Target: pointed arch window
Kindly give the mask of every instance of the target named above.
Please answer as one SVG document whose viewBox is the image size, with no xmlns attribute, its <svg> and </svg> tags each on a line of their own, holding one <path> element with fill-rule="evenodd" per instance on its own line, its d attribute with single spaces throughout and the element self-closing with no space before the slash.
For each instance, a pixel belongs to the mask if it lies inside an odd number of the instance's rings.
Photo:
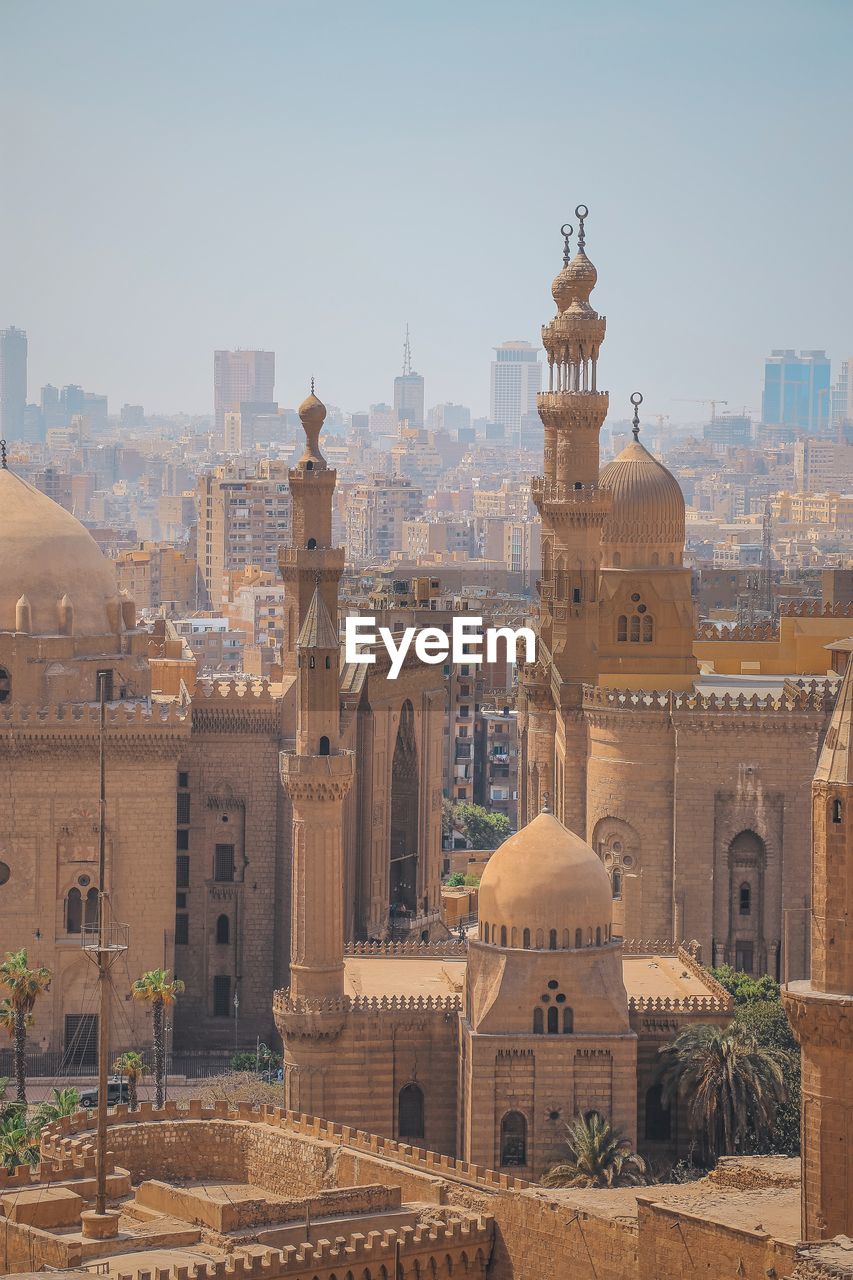
<svg viewBox="0 0 853 1280">
<path fill-rule="evenodd" d="M 228 915 L 222 914 L 217 918 L 216 931 L 216 944 L 221 945 L 228 944 L 230 939 L 230 921 Z"/>
<path fill-rule="evenodd" d="M 537 1006 L 534 1010 L 533 1015 L 533 1034 L 544 1034 L 544 1017 L 542 1008 Z"/>
<path fill-rule="evenodd" d="M 652 616 L 647 614 L 642 619 L 642 643 L 651 643 L 653 640 L 654 626 L 654 621 Z"/>
<path fill-rule="evenodd" d="M 635 643 L 640 641 L 640 617 L 635 614 L 630 618 L 630 642 Z"/>
<path fill-rule="evenodd" d="M 66 934 L 79 934 L 82 930 L 82 919 L 83 913 L 81 891 L 75 887 L 67 893 L 65 908 L 65 918 Z"/>
<path fill-rule="evenodd" d="M 510 1111 L 505 1114 L 501 1120 L 500 1143 L 500 1167 L 516 1167 L 526 1165 L 527 1120 L 523 1113 L 516 1111 Z"/>
<path fill-rule="evenodd" d="M 547 1011 L 547 1026 L 548 1034 L 558 1034 L 559 1030 L 559 1009 L 554 1005 L 550 1005 Z"/>
<path fill-rule="evenodd" d="M 400 1137 L 411 1138 L 424 1138 L 424 1096 L 423 1091 L 418 1084 L 413 1082 L 404 1086 L 400 1091 L 398 1098 L 398 1133 Z"/>
<path fill-rule="evenodd" d="M 563 1009 L 563 1034 L 569 1034 L 573 1033 L 573 1009 L 569 1006 L 565 1006 Z"/>
<path fill-rule="evenodd" d="M 617 642 L 626 642 L 628 637 L 628 621 L 626 615 L 620 615 L 617 622 Z"/>
</svg>

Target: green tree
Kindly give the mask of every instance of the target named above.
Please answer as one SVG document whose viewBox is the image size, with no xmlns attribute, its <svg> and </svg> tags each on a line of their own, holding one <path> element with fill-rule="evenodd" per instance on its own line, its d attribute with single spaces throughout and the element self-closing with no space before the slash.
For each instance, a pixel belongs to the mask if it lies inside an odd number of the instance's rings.
<svg viewBox="0 0 853 1280">
<path fill-rule="evenodd" d="M 760 1043 L 749 1028 L 736 1021 L 726 1028 L 703 1024 L 685 1028 L 672 1043 L 660 1050 L 660 1073 L 663 1106 L 672 1106 L 677 1098 L 688 1101 L 688 1127 L 702 1142 L 705 1158 L 712 1163 L 717 1157 L 760 1148 L 772 1133 L 778 1108 L 789 1099 L 787 1076 L 791 1069 L 791 1054 L 785 1050 Z"/>
<path fill-rule="evenodd" d="M 751 1146 L 762 1154 L 799 1155 L 800 1148 L 801 1061 L 799 1048 L 780 999 L 764 1000 L 752 999 L 736 1008 L 735 1022 L 754 1036 L 759 1045 L 780 1051 L 789 1057 L 785 1071 L 788 1099 L 777 1107 L 772 1132 L 754 1135 Z"/>
<path fill-rule="evenodd" d="M 169 970 L 155 969 L 145 973 L 132 984 L 132 997 L 141 1002 L 150 1004 L 152 1012 L 154 1051 L 155 1107 L 160 1110 L 164 1105 L 166 1064 L 165 1057 L 164 1009 L 175 1004 L 177 998 L 185 989 L 184 983 L 179 979 L 169 980 Z"/>
<path fill-rule="evenodd" d="M 80 1107 L 79 1091 L 73 1086 L 61 1089 L 53 1088 L 51 1099 L 43 1102 L 38 1106 L 35 1121 L 39 1128 L 63 1117 L 74 1114 Z"/>
<path fill-rule="evenodd" d="M 450 874 L 446 882 L 447 887 L 462 887 L 465 883 L 465 877 L 463 873 L 455 872 Z"/>
<path fill-rule="evenodd" d="M 0 1118 L 0 1169 L 13 1170 L 23 1164 L 35 1165 L 39 1158 L 39 1128 L 27 1121 L 25 1108 L 10 1106 Z"/>
<path fill-rule="evenodd" d="M 16 1098 L 19 1105 L 26 1106 L 26 1029 L 33 1021 L 33 1010 L 37 1000 L 49 987 L 52 976 L 51 971 L 44 967 L 29 968 L 26 948 L 17 952 L 7 953 L 4 960 L 0 965 L 0 990 L 4 990 L 7 994 L 0 1004 L 0 1023 L 6 1030 L 14 1044 L 14 1062 L 16 1085 Z"/>
<path fill-rule="evenodd" d="M 607 1119 L 593 1111 L 585 1115 L 578 1115 L 566 1126 L 568 1159 L 552 1167 L 541 1180 L 543 1186 L 589 1188 L 640 1185 L 646 1181 L 646 1166 L 642 1157 L 633 1151 L 629 1139 Z"/>
<path fill-rule="evenodd" d="M 138 1085 L 144 1076 L 146 1069 L 142 1054 L 136 1051 L 128 1050 L 119 1056 L 114 1063 L 113 1071 L 128 1081 L 129 1111 L 136 1111 L 138 1107 Z"/>
<path fill-rule="evenodd" d="M 742 1005 L 758 1001 L 771 1001 L 780 999 L 780 986 L 769 974 L 756 978 L 749 974 L 737 971 L 727 964 L 710 970 L 712 975 L 733 997 L 736 1005 Z"/>
<path fill-rule="evenodd" d="M 461 802 L 453 806 L 455 824 L 461 828 L 471 849 L 495 849 L 511 834 L 512 829 L 508 818 L 502 814 L 493 812 L 481 806 L 465 802 Z"/>
</svg>

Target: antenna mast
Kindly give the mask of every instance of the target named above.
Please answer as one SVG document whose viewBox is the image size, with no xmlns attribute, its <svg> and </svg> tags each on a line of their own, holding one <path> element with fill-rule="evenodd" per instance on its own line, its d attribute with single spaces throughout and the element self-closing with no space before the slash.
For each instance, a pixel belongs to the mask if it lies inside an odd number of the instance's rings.
<svg viewBox="0 0 853 1280">
<path fill-rule="evenodd" d="M 411 358 L 411 351 L 408 322 L 406 326 L 403 354 L 403 367 L 402 371 L 404 377 L 410 375 L 412 371 Z"/>
<path fill-rule="evenodd" d="M 771 504 L 769 499 L 766 500 L 762 524 L 761 598 L 761 606 L 772 618 L 773 610 L 772 577 L 772 523 Z"/>
</svg>

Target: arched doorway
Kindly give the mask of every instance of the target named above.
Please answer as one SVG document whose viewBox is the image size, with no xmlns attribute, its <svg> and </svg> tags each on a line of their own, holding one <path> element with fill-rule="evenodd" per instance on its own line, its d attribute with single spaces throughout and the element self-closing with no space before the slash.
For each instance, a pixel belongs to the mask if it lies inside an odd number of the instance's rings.
<svg viewBox="0 0 853 1280">
<path fill-rule="evenodd" d="M 501 1120 L 500 1139 L 500 1167 L 524 1166 L 527 1162 L 526 1152 L 527 1121 L 525 1115 L 518 1111 L 508 1111 Z"/>
<path fill-rule="evenodd" d="M 728 849 L 728 907 L 729 921 L 728 962 L 739 972 L 762 974 L 766 968 L 765 941 L 763 930 L 763 915 L 765 872 L 767 856 L 764 842 L 753 830 L 745 829 L 733 838 Z"/>
<path fill-rule="evenodd" d="M 413 1082 L 406 1085 L 400 1090 L 398 1098 L 398 1137 L 403 1138 L 424 1138 L 424 1097 L 423 1092 L 419 1085 Z"/>
<path fill-rule="evenodd" d="M 418 810 L 418 757 L 412 703 L 407 699 L 402 705 L 392 764 L 390 828 L 390 900 L 392 912 L 417 914 Z"/>
</svg>

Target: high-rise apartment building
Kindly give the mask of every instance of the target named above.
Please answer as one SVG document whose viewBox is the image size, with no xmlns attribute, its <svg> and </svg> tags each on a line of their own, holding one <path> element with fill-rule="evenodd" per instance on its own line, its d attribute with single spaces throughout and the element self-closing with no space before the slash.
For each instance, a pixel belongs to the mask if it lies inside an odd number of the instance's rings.
<svg viewBox="0 0 853 1280">
<path fill-rule="evenodd" d="M 421 428 L 424 424 L 424 378 L 412 370 L 409 331 L 407 326 L 404 347 L 404 355 L 402 375 L 394 379 L 394 413 L 396 423 L 407 421 L 410 427 Z"/>
<path fill-rule="evenodd" d="M 853 446 L 831 440 L 807 437 L 794 443 L 794 468 L 795 492 L 808 493 L 848 492 L 853 481 Z"/>
<path fill-rule="evenodd" d="M 831 392 L 831 426 L 834 432 L 840 435 L 846 430 L 853 428 L 853 356 L 842 361 L 839 372 Z"/>
<path fill-rule="evenodd" d="M 423 494 L 420 488 L 401 478 L 373 477 L 369 482 L 354 486 L 349 494 L 346 515 L 346 544 L 347 560 L 354 563 L 365 562 L 386 563 L 393 553 L 402 550 L 404 522 L 418 518 L 423 511 Z"/>
<path fill-rule="evenodd" d="M 531 413 L 536 413 L 536 398 L 541 389 L 542 366 L 538 358 L 538 350 L 528 342 L 519 340 L 506 342 L 495 348 L 495 359 L 491 363 L 490 419 L 503 428 L 504 437 L 511 441 L 519 442 L 525 417 Z"/>
<path fill-rule="evenodd" d="M 235 351 L 217 350 L 214 354 L 214 390 L 215 424 L 217 431 L 221 433 L 224 428 L 224 416 L 227 411 L 239 410 L 242 402 L 274 402 L 275 356 L 274 352 L 239 349 Z"/>
<path fill-rule="evenodd" d="M 276 570 L 278 548 L 289 541 L 291 507 L 286 464 L 269 460 L 260 461 L 255 472 L 233 463 L 221 466 L 199 477 L 197 488 L 197 551 L 200 570 L 214 608 L 218 608 L 222 600 L 224 575 L 227 571 L 255 566 L 265 570 Z"/>
<path fill-rule="evenodd" d="M 783 425 L 815 433 L 828 428 L 830 416 L 830 361 L 824 350 L 803 350 L 797 355 L 794 350 L 774 349 L 765 362 L 765 375 L 762 399 L 762 423 L 769 425 Z"/>
<path fill-rule="evenodd" d="M 13 326 L 0 332 L 0 432 L 6 440 L 21 440 L 25 434 L 25 415 L 27 395 L 27 333 Z"/>
</svg>

